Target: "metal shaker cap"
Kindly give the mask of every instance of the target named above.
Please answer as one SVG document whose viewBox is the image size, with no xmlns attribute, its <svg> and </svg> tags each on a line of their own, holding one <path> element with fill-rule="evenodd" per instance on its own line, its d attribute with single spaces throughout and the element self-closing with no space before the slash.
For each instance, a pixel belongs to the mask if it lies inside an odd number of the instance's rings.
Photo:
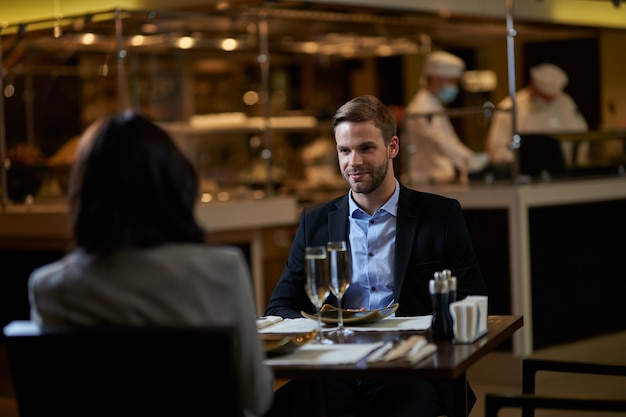
<svg viewBox="0 0 626 417">
<path fill-rule="evenodd" d="M 452 275 L 451 270 L 447 269 L 446 269 L 442 271 L 441 272 L 442 276 L 448 281 L 449 290 L 452 291 L 456 291 L 457 287 L 457 281 L 456 277 Z"/>
<path fill-rule="evenodd" d="M 448 281 L 443 278 L 442 272 L 439 271 L 434 273 L 434 279 L 429 280 L 429 289 L 431 294 L 441 293 L 445 293 L 449 292 L 449 288 Z"/>
</svg>

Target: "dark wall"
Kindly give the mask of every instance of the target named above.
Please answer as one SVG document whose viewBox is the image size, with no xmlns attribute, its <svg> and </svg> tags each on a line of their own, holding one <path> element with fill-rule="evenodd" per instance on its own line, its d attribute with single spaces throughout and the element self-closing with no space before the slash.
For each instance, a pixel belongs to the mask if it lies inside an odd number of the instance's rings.
<svg viewBox="0 0 626 417">
<path fill-rule="evenodd" d="M 557 344 L 567 343 L 594 336 L 626 329 L 626 305 L 623 300 L 626 289 L 623 268 L 626 245 L 626 200 L 558 206 L 531 208 L 529 215 L 530 228 L 532 304 L 534 349 Z"/>
<path fill-rule="evenodd" d="M 554 345 L 572 342 L 599 335 L 626 329 L 626 305 L 623 300 L 626 288 L 623 270 L 623 259 L 626 251 L 626 200 L 609 201 L 529 208 L 529 220 L 533 348 L 538 349 Z M 511 314 L 510 258 L 509 253 L 508 212 L 503 209 L 464 209 L 464 214 L 488 289 L 489 301 L 489 314 L 504 315 Z"/>
</svg>

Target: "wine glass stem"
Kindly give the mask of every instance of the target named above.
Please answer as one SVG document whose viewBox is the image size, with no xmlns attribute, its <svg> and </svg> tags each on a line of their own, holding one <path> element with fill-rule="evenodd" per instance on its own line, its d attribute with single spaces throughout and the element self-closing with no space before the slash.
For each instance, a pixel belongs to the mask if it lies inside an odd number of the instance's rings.
<svg viewBox="0 0 626 417">
<path fill-rule="evenodd" d="M 343 321 L 343 316 L 341 302 L 341 298 L 343 297 L 337 297 L 338 313 L 338 331 L 343 331 L 343 326 L 344 328 Z"/>
<path fill-rule="evenodd" d="M 322 329 L 321 310 L 318 314 L 318 327 L 317 331 L 316 340 L 317 342 L 321 342 L 322 338 Z"/>
</svg>

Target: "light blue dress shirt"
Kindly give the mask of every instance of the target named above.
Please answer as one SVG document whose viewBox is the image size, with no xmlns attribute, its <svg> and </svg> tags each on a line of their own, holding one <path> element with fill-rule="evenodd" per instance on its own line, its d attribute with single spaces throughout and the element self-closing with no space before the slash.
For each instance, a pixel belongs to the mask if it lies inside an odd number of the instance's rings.
<svg viewBox="0 0 626 417">
<path fill-rule="evenodd" d="M 352 281 L 342 301 L 342 308 L 358 309 L 362 307 L 371 310 L 385 307 L 393 303 L 394 263 L 397 209 L 399 193 L 399 184 L 396 179 L 396 187 L 394 193 L 386 203 L 371 216 L 357 206 L 352 197 L 352 190 L 349 194 L 349 238 L 351 254 L 352 276 Z"/>
</svg>

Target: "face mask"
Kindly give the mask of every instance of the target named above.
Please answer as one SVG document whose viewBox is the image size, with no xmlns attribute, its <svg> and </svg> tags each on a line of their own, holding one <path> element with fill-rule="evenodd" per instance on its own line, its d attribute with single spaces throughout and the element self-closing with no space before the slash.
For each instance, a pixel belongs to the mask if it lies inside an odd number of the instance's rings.
<svg viewBox="0 0 626 417">
<path fill-rule="evenodd" d="M 443 88 L 438 91 L 437 95 L 439 99 L 442 103 L 446 104 L 450 103 L 455 100 L 458 94 L 458 87 L 454 85 L 445 85 Z"/>
</svg>

